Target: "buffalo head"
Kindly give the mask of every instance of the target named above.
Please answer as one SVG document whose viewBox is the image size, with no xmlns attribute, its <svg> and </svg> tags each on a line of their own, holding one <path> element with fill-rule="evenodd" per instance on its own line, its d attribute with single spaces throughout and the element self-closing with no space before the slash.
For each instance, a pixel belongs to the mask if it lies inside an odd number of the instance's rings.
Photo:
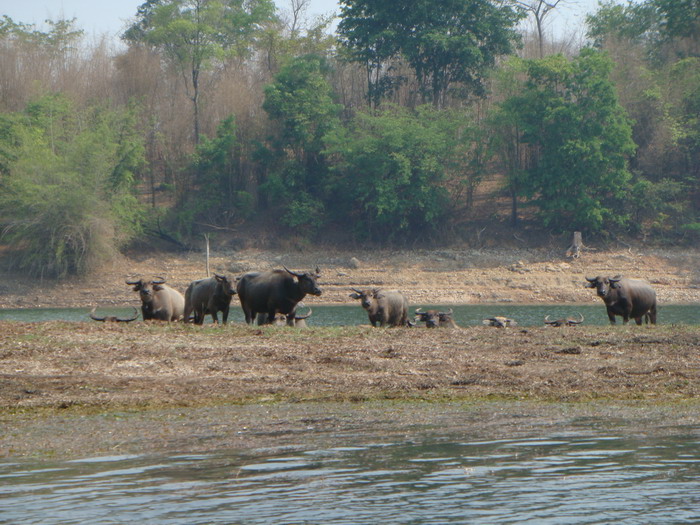
<svg viewBox="0 0 700 525">
<path fill-rule="evenodd" d="M 283 265 L 284 270 L 288 272 L 291 275 L 297 278 L 300 291 L 304 294 L 319 296 L 322 294 L 321 290 L 318 286 L 316 281 L 320 276 L 320 269 L 317 267 L 314 272 L 294 272 Z"/>
<path fill-rule="evenodd" d="M 379 293 L 379 289 L 375 289 L 359 290 L 352 287 L 353 293 L 348 296 L 354 299 L 360 300 L 362 308 L 366 310 L 370 311 L 376 303 L 376 300 Z"/>
<path fill-rule="evenodd" d="M 214 274 L 215 279 L 220 286 L 223 293 L 228 296 L 234 296 L 237 292 L 235 286 L 236 284 L 235 279 L 232 283 L 226 276 L 223 276 L 218 274 Z"/>
<path fill-rule="evenodd" d="M 156 277 L 156 279 L 151 281 L 145 281 L 141 279 L 137 281 L 126 281 L 126 284 L 134 286 L 133 291 L 139 292 L 139 295 L 143 303 L 148 303 L 152 301 L 154 292 L 162 289 L 161 285 L 165 283 L 165 279 L 161 277 Z"/>
<path fill-rule="evenodd" d="M 604 298 L 609 295 L 611 290 L 619 288 L 619 281 L 621 280 L 621 276 L 610 277 L 598 276 L 594 278 L 590 278 L 586 277 L 587 283 L 584 287 L 591 288 L 596 288 L 597 294 L 599 297 Z"/>
</svg>

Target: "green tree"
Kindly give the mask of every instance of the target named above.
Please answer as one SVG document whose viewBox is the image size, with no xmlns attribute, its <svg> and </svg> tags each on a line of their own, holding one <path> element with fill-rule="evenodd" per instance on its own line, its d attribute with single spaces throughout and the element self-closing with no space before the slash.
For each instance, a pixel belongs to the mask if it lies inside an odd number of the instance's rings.
<svg viewBox="0 0 700 525">
<path fill-rule="evenodd" d="M 700 58 L 692 57 L 678 61 L 671 70 L 670 95 L 671 108 L 669 112 L 673 125 L 673 143 L 675 147 L 675 154 L 667 166 L 669 174 L 674 175 L 674 179 L 682 184 L 687 201 L 686 212 L 681 217 L 680 226 L 700 234 Z"/>
<path fill-rule="evenodd" d="M 195 144 L 199 142 L 200 128 L 199 116 L 202 73 L 223 62 L 226 58 L 234 56 L 242 57 L 248 54 L 263 24 L 272 20 L 275 10 L 273 0 L 149 0 L 139 7 L 136 22 L 123 34 L 123 39 L 132 44 L 145 44 L 161 51 L 168 62 L 182 74 L 193 106 L 193 139 Z"/>
<path fill-rule="evenodd" d="M 630 177 L 627 165 L 628 156 L 634 153 L 635 146 L 631 138 L 631 126 L 624 110 L 619 104 L 614 87 L 609 79 L 612 63 L 607 54 L 584 48 L 579 57 L 570 61 L 560 55 L 526 62 L 528 80 L 522 93 L 506 99 L 502 107 L 515 116 L 514 122 L 520 130 L 520 141 L 528 146 L 531 151 L 521 180 L 523 193 L 537 205 L 543 225 L 560 230 L 574 230 L 597 231 L 615 224 L 626 224 L 623 205 Z"/>
<path fill-rule="evenodd" d="M 327 203 L 338 221 L 353 224 L 359 237 L 375 241 L 387 241 L 405 243 L 422 235 L 434 235 L 442 231 L 449 208 L 448 182 L 462 164 L 464 149 L 459 148 L 463 135 L 463 117 L 454 112 L 438 111 L 429 106 L 419 107 L 417 112 L 394 106 L 388 106 L 377 114 L 359 113 L 347 128 L 338 128 L 327 137 L 328 153 L 333 160 L 332 199 Z"/>
<path fill-rule="evenodd" d="M 445 107 L 449 91 L 456 89 L 462 97 L 470 95 L 484 95 L 484 77 L 486 70 L 494 65 L 497 57 L 512 53 L 519 37 L 514 27 L 524 14 L 505 3 L 498 3 L 485 0 L 445 0 L 438 6 L 432 0 L 414 0 L 398 2 L 387 0 L 341 0 L 341 20 L 338 31 L 342 44 L 351 51 L 351 58 L 366 65 L 370 82 L 370 98 L 381 77 L 375 73 L 384 68 L 387 60 L 399 56 L 409 64 L 416 76 L 424 102 L 430 100 L 436 108 Z"/>
<path fill-rule="evenodd" d="M 235 118 L 230 115 L 219 124 L 215 137 L 209 138 L 203 137 L 196 149 L 188 169 L 192 174 L 191 191 L 185 192 L 177 206 L 172 211 L 176 229 L 180 234 L 191 235 L 195 224 L 228 228 L 250 217 L 254 210 L 253 195 L 245 189 L 241 183 L 239 170 L 240 160 L 240 145 L 236 132 Z"/>
<path fill-rule="evenodd" d="M 49 95 L 30 104 L 24 113 L 6 114 L 1 117 L 9 126 L 0 138 L 0 151 L 8 152 L 0 179 L 0 233 L 11 249 L 11 263 L 32 275 L 58 277 L 86 272 L 110 256 L 141 230 L 141 208 L 134 194 L 135 173 L 143 166 L 144 154 L 142 140 L 135 126 L 135 110 L 115 111 L 96 106 L 78 112 L 69 100 L 59 95 Z"/>
<path fill-rule="evenodd" d="M 523 194 L 523 180 L 528 161 L 530 149 L 522 140 L 519 101 L 519 96 L 524 90 L 527 70 L 526 61 L 516 57 L 512 57 L 495 72 L 493 85 L 496 96 L 502 98 L 503 102 L 493 107 L 489 114 L 485 125 L 490 130 L 491 146 L 498 165 L 506 180 L 506 187 L 511 200 L 511 226 L 516 227 L 518 223 L 518 200 Z"/>
<path fill-rule="evenodd" d="M 700 43 L 700 0 L 651 0 L 651 3 L 655 6 L 662 17 L 662 32 L 669 38 L 688 38 L 692 40 L 694 44 L 692 52 L 699 53 L 698 43 Z"/>
<path fill-rule="evenodd" d="M 319 227 L 323 222 L 324 209 L 323 204 L 327 166 L 323 150 L 323 137 L 338 124 L 339 105 L 334 103 L 332 91 L 325 77 L 328 68 L 324 60 L 318 56 L 308 55 L 290 60 L 276 76 L 274 82 L 266 86 L 263 107 L 270 117 L 277 125 L 277 133 L 272 137 L 268 159 L 269 175 L 261 189 L 271 205 L 281 211 L 282 219 L 285 224 L 292 227 L 302 226 Z"/>
</svg>

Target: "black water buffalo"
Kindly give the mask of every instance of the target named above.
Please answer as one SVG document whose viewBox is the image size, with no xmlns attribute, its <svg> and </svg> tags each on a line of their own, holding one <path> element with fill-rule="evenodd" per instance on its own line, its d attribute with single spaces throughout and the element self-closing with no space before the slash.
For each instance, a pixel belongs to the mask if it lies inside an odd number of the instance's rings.
<svg viewBox="0 0 700 525">
<path fill-rule="evenodd" d="M 89 315 L 90 318 L 96 321 L 107 322 L 125 322 L 127 323 L 136 320 L 138 317 L 138 310 L 133 306 L 134 313 L 132 317 L 126 318 L 121 318 L 117 316 L 106 316 L 100 317 L 94 314 L 97 308 L 98 307 L 94 307 L 91 311 Z"/>
<path fill-rule="evenodd" d="M 442 312 L 438 310 L 431 309 L 423 312 L 421 308 L 418 308 L 415 312 L 415 317 L 414 322 L 424 322 L 427 328 L 434 328 L 438 327 L 443 328 L 458 328 L 452 316 L 453 314 L 453 309 L 451 309 L 447 312 Z"/>
<path fill-rule="evenodd" d="M 237 290 L 247 324 L 253 323 L 259 313 L 266 314 L 266 318 L 258 319 L 258 325 L 264 319 L 264 324 L 274 323 L 276 314 L 280 313 L 286 315 L 294 313 L 297 305 L 307 294 L 318 296 L 322 293 L 316 282 L 320 272 L 318 268 L 313 272 L 294 272 L 283 266 L 284 270 L 275 270 L 263 272 L 250 272 L 241 277 L 237 285 Z"/>
<path fill-rule="evenodd" d="M 185 298 L 184 321 L 189 322 L 190 314 L 194 313 L 194 323 L 199 325 L 203 324 L 205 315 L 210 314 L 214 322 L 218 324 L 218 319 L 217 312 L 222 311 L 222 323 L 226 324 L 228 318 L 231 300 L 236 291 L 232 282 L 225 276 L 214 274 L 215 276 L 194 281 L 189 285 L 185 293 Z"/>
<path fill-rule="evenodd" d="M 133 290 L 139 292 L 140 297 L 142 304 L 141 308 L 143 320 L 177 321 L 183 317 L 185 303 L 185 299 L 181 293 L 165 284 L 165 279 L 159 276 L 156 280 L 150 281 L 139 280 L 137 281 L 126 281 L 126 284 L 134 286 Z"/>
<path fill-rule="evenodd" d="M 544 322 L 546 325 L 555 327 L 568 326 L 574 326 L 583 323 L 585 317 L 580 313 L 578 313 L 580 319 L 575 319 L 571 317 L 568 317 L 554 320 L 550 320 L 548 315 L 545 317 Z"/>
<path fill-rule="evenodd" d="M 310 307 L 308 313 L 301 315 L 296 312 L 291 313 L 286 315 L 279 313 L 276 314 L 273 324 L 276 326 L 284 326 L 302 328 L 306 328 L 307 326 L 306 320 L 312 315 L 312 310 Z M 257 316 L 257 324 L 260 325 L 265 324 L 266 320 L 266 314 L 260 313 Z"/>
<path fill-rule="evenodd" d="M 353 292 L 349 297 L 361 300 L 361 306 L 367 311 L 370 323 L 374 326 L 390 326 L 392 327 L 408 325 L 408 303 L 404 296 L 398 291 L 386 291 L 377 289 L 365 290 L 359 290 L 352 288 Z"/>
<path fill-rule="evenodd" d="M 502 328 L 512 327 L 517 326 L 517 322 L 514 320 L 506 317 L 500 316 L 495 316 L 490 318 L 485 319 L 481 322 L 485 325 Z"/>
<path fill-rule="evenodd" d="M 610 324 L 615 324 L 615 316 L 623 316 L 623 323 L 627 323 L 630 318 L 635 320 L 637 325 L 641 325 L 643 316 L 648 323 L 656 324 L 657 307 L 656 292 L 646 281 L 617 276 L 610 278 L 602 276 L 591 278 L 585 277 L 588 282 L 584 285 L 589 288 L 596 288 L 597 294 L 605 303 Z"/>
</svg>

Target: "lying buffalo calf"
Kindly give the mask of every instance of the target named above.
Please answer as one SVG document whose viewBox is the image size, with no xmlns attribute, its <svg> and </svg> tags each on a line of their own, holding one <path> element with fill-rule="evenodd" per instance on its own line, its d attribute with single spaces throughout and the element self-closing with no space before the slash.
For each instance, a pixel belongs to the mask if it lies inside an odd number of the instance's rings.
<svg viewBox="0 0 700 525">
<path fill-rule="evenodd" d="M 514 320 L 506 317 L 500 316 L 495 316 L 490 318 L 485 319 L 481 322 L 485 325 L 502 328 L 511 327 L 517 326 L 517 322 Z"/>
<path fill-rule="evenodd" d="M 578 313 L 580 319 L 575 319 L 570 317 L 553 320 L 550 320 L 548 315 L 545 317 L 544 322 L 547 325 L 556 327 L 565 326 L 574 326 L 583 323 L 585 317 L 580 313 Z"/>
<path fill-rule="evenodd" d="M 438 327 L 443 328 L 458 328 L 452 317 L 453 313 L 453 309 L 451 309 L 447 312 L 443 312 L 431 309 L 424 312 L 420 307 L 415 312 L 414 322 L 424 322 L 427 328 L 434 328 Z"/>
<path fill-rule="evenodd" d="M 130 322 L 136 320 L 138 317 L 138 310 L 133 306 L 134 313 L 132 317 L 128 318 L 121 318 L 117 316 L 107 316 L 99 317 L 95 315 L 95 312 L 98 307 L 94 307 L 89 314 L 90 318 L 96 321 L 107 322 Z"/>
<path fill-rule="evenodd" d="M 309 310 L 305 315 L 299 315 L 296 311 L 289 314 L 276 313 L 273 324 L 276 326 L 284 326 L 302 328 L 306 328 L 307 326 L 306 320 L 312 315 L 312 310 L 310 307 Z M 266 324 L 266 319 L 267 315 L 263 313 L 258 313 L 257 318 L 257 324 L 260 325 Z"/>
</svg>

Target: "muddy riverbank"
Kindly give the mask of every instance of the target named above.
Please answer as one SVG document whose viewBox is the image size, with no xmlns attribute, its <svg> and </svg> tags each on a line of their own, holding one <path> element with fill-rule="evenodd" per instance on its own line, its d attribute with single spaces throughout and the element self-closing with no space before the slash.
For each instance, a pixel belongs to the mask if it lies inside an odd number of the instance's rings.
<svg viewBox="0 0 700 525">
<path fill-rule="evenodd" d="M 445 403 L 518 402 L 553 403 L 622 403 L 677 406 L 697 404 L 700 394 L 700 326 L 637 326 L 506 329 L 479 327 L 456 330 L 341 328 L 328 327 L 297 330 L 278 327 L 156 325 L 143 323 L 126 325 L 87 322 L 0 323 L 0 406 L 2 455 L 26 454 L 48 447 L 103 451 L 112 438 L 104 422 L 123 417 L 118 414 L 141 414 L 133 439 L 147 448 L 149 442 L 192 427 L 191 415 L 223 407 L 339 403 L 354 406 L 365 403 L 429 403 L 438 408 Z M 96 423 L 95 433 L 79 431 L 84 417 Z M 56 434 L 56 421 L 74 420 L 79 423 Z M 298 420 L 290 426 L 279 425 L 279 432 L 293 432 Z M 266 436 L 274 422 L 260 422 Z"/>
</svg>

